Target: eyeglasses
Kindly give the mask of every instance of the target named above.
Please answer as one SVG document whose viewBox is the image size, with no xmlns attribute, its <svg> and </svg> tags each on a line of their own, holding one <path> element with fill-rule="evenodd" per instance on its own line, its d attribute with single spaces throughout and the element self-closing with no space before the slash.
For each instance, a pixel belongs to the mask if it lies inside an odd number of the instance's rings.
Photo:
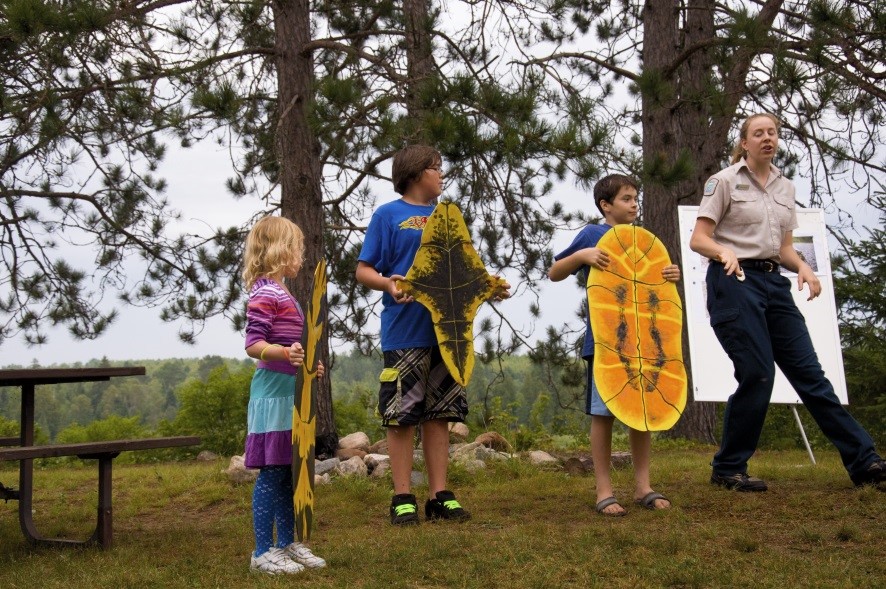
<svg viewBox="0 0 886 589">
<path fill-rule="evenodd" d="M 430 170 L 433 170 L 439 173 L 442 173 L 442 166 L 438 165 L 436 166 L 431 166 L 426 169 Z"/>
</svg>

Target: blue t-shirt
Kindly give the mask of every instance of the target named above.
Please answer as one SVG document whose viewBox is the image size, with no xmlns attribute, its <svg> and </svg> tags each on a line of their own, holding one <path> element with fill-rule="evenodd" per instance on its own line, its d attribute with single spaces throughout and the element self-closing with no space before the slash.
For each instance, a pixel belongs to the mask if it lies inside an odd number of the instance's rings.
<svg viewBox="0 0 886 589">
<path fill-rule="evenodd" d="M 436 205 L 414 205 L 399 199 L 379 207 L 374 213 L 369 224 L 358 260 L 371 266 L 384 276 L 398 275 L 405 276 L 412 265 L 416 252 L 419 248 L 423 229 Z M 398 304 L 390 294 L 386 292 L 382 295 L 383 309 L 381 315 L 381 345 L 383 351 L 436 346 L 437 342 L 430 313 L 424 306 L 417 302 Z"/>
<path fill-rule="evenodd" d="M 589 225 L 580 231 L 571 244 L 564 250 L 553 258 L 557 261 L 569 256 L 580 250 L 596 246 L 600 239 L 611 227 L 609 224 L 604 223 L 597 225 Z M 582 354 L 583 358 L 588 358 L 594 355 L 594 341 L 592 329 L 590 323 L 590 309 L 586 315 L 586 331 Z M 590 267 L 586 265 L 582 265 L 572 273 L 582 276 L 582 284 L 586 284 Z"/>
</svg>

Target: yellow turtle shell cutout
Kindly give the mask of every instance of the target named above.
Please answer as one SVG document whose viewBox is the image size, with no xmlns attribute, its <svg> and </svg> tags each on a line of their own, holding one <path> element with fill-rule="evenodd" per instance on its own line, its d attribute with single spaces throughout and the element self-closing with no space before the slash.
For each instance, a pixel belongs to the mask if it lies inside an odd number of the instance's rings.
<svg viewBox="0 0 886 589">
<path fill-rule="evenodd" d="M 416 253 L 413 263 L 404 280 L 398 283 L 398 287 L 428 309 L 432 317 L 436 337 L 442 357 L 454 380 L 467 387 L 474 366 L 473 322 L 480 304 L 504 290 L 505 279 L 490 275 L 472 244 L 466 223 L 458 207 L 453 202 L 443 201 L 436 206 L 423 229 L 420 246 Z"/>
<path fill-rule="evenodd" d="M 682 304 L 675 285 L 662 277 L 662 269 L 671 263 L 666 248 L 653 234 L 643 228 L 630 225 L 617 225 L 604 234 L 596 246 L 608 254 L 611 263 L 604 271 L 593 267 L 588 277 L 587 290 L 591 325 L 595 342 L 593 375 L 600 396 L 614 415 L 631 428 L 642 431 L 658 431 L 670 429 L 680 419 L 687 400 L 687 377 L 682 355 Z"/>
</svg>

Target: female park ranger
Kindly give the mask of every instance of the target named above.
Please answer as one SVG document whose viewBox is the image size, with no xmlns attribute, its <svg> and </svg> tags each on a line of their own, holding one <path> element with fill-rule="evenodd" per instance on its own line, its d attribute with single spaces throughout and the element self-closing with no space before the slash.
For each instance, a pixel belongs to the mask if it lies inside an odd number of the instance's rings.
<svg viewBox="0 0 886 589">
<path fill-rule="evenodd" d="M 795 209 L 795 186 L 771 163 L 778 147 L 780 123 L 771 113 L 754 114 L 743 122 L 730 166 L 708 179 L 689 247 L 711 260 L 706 277 L 708 310 L 714 332 L 733 363 L 738 387 L 729 399 L 725 412 L 721 445 L 712 462 L 711 483 L 740 491 L 766 491 L 765 481 L 747 475 L 747 462 L 756 450 L 773 387 L 775 364 L 779 366 L 825 435 L 835 444 L 854 485 L 877 484 L 886 480 L 886 464 L 876 452 L 871 437 L 840 404 L 817 359 L 804 319 L 792 298 L 790 280 L 779 273 L 779 265 L 797 273 L 797 288 L 809 287 L 809 301 L 821 293 L 821 284 L 810 267 L 799 256 L 793 246 L 792 231 L 798 227 Z"/>
</svg>

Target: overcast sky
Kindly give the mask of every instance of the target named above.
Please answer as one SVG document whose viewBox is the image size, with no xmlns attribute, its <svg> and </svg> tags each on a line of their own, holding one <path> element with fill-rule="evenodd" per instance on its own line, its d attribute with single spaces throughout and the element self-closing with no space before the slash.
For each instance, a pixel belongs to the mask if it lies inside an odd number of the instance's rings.
<svg viewBox="0 0 886 589">
<path fill-rule="evenodd" d="M 75 340 L 64 328 L 48 329 L 49 343 L 28 348 L 21 337 L 6 340 L 0 349 L 0 366 L 31 365 L 35 359 L 43 366 L 79 362 L 105 357 L 112 361 L 199 357 L 213 355 L 236 358 L 243 357 L 243 334 L 235 332 L 225 318 L 216 318 L 208 322 L 196 345 L 183 344 L 178 337 L 179 324 L 162 322 L 159 318 L 160 310 L 121 306 L 117 320 L 97 340 Z M 230 173 L 229 152 L 208 141 L 188 150 L 176 149 L 171 141 L 169 154 L 159 173 L 168 180 L 167 198 L 174 206 L 183 212 L 183 222 L 205 234 L 211 228 L 240 224 L 260 208 L 255 199 L 235 200 L 226 191 L 224 184 Z M 543 335 L 547 325 L 561 326 L 566 321 L 579 328 L 580 322 L 574 316 L 582 294 L 574 281 L 568 280 L 558 284 L 547 284 L 543 290 L 541 320 L 535 324 L 534 333 Z M 516 328 L 526 330 L 532 324 L 526 309 L 533 298 L 518 297 L 498 305 Z M 554 199 L 565 203 L 568 208 L 587 207 L 595 211 L 590 195 L 579 192 L 569 184 L 561 184 L 555 190 Z M 876 212 L 857 206 L 846 207 L 864 225 L 877 224 Z M 559 231 L 551 247 L 556 254 L 570 243 L 577 231 Z M 72 261 L 88 265 L 93 258 L 91 251 L 72 253 Z M 117 304 L 110 292 L 104 301 L 108 305 Z M 798 200 L 804 192 L 804 182 L 798 183 Z M 378 205 L 397 196 L 391 190 L 389 199 L 380 198 Z M 831 211 L 828 215 L 828 223 L 836 222 L 836 217 Z"/>
<path fill-rule="evenodd" d="M 108 309 L 118 304 L 118 317 L 102 336 L 94 340 L 76 340 L 62 327 L 47 330 L 49 340 L 46 344 L 28 347 L 21 336 L 5 341 L 0 349 L 0 366 L 19 365 L 30 366 L 36 359 L 41 366 L 79 362 L 106 357 L 111 361 L 201 357 L 207 355 L 218 355 L 226 357 L 244 357 L 243 334 L 233 330 L 231 325 L 225 318 L 215 318 L 209 321 L 194 345 L 184 344 L 178 337 L 179 323 L 165 323 L 159 319 L 160 310 L 120 305 L 109 291 L 104 302 Z M 186 150 L 177 148 L 170 142 L 170 151 L 158 173 L 168 180 L 167 197 L 171 204 L 183 212 L 183 221 L 205 235 L 211 228 L 240 224 L 261 208 L 262 203 L 252 199 L 235 200 L 225 189 L 225 180 L 229 177 L 231 167 L 228 151 L 208 141 Z M 572 320 L 582 292 L 570 280 L 568 284 L 550 285 L 547 291 L 551 305 L 549 310 L 544 312 L 543 325 Z M 531 320 L 526 310 L 530 299 L 517 299 L 498 304 L 517 328 L 529 327 Z M 94 257 L 94 252 L 83 250 L 65 255 L 75 264 L 86 270 Z M 570 206 L 579 206 L 583 196 L 570 186 L 563 186 L 555 199 L 572 201 Z M 559 233 L 552 247 L 556 251 L 569 245 L 575 231 Z M 378 205 L 398 197 L 391 189 L 389 197 L 380 197 Z M 382 167 L 383 173 L 389 173 L 389 163 Z M 544 333 L 536 325 L 536 333 Z"/>
<path fill-rule="evenodd" d="M 192 357 L 214 354 L 236 357 L 242 350 L 242 337 L 236 333 L 222 320 L 210 322 L 194 347 L 179 342 L 176 324 L 163 323 L 159 318 L 159 309 L 146 309 L 119 305 L 110 291 L 104 301 L 106 308 L 119 307 L 118 319 L 97 340 L 76 340 L 62 327 L 47 330 L 49 343 L 28 348 L 21 337 L 8 340 L 0 347 L 1 365 L 18 364 L 29 365 L 37 358 L 41 365 L 80 362 L 105 356 L 112 360 L 145 359 L 176 357 Z M 227 151 L 209 142 L 188 150 L 177 149 L 172 140 L 169 153 L 159 173 L 169 181 L 167 196 L 172 204 L 184 213 L 184 221 L 196 226 L 202 219 L 212 227 L 237 223 L 246 218 L 254 207 L 242 201 L 237 203 L 225 190 L 224 183 L 229 174 L 230 164 Z M 87 271 L 95 253 L 82 247 L 78 252 L 68 245 L 64 255 L 80 268 Z"/>
<path fill-rule="evenodd" d="M 126 306 L 120 308 L 117 320 L 97 340 L 75 340 L 62 328 L 48 330 L 49 343 L 29 348 L 20 337 L 5 341 L 0 348 L 0 365 L 29 365 L 36 359 L 42 365 L 81 362 L 104 357 L 113 361 L 192 357 L 215 354 L 227 357 L 243 357 L 243 335 L 234 331 L 224 318 L 210 320 L 194 345 L 183 344 L 178 337 L 179 324 L 162 322 L 159 318 L 160 310 Z M 210 139 L 187 150 L 177 148 L 175 140 L 168 140 L 168 155 L 157 173 L 168 181 L 167 196 L 172 205 L 182 211 L 186 222 L 203 225 L 202 234 L 210 233 L 212 228 L 241 224 L 259 209 L 261 203 L 248 199 L 234 201 L 225 188 L 225 181 L 230 175 L 231 165 L 228 152 Z M 535 334 L 543 334 L 547 325 L 561 325 L 565 322 L 581 327 L 574 315 L 583 293 L 572 279 L 562 283 L 545 285 L 541 302 L 542 318 L 535 326 Z M 580 208 L 596 212 L 590 195 L 579 191 L 569 184 L 560 183 L 555 189 L 552 199 L 563 202 L 570 209 Z M 526 310 L 533 298 L 516 297 L 500 304 L 500 308 L 517 329 L 528 329 L 531 320 Z M 845 209 L 864 224 L 875 225 L 878 221 L 875 212 L 844 204 Z M 92 252 L 64 253 L 81 269 L 87 270 L 94 256 Z M 555 253 L 570 243 L 576 231 L 559 231 L 551 246 Z M 448 15 L 448 23 L 457 29 L 468 14 L 456 12 Z M 798 180 L 798 201 L 804 202 L 809 185 Z M 825 211 L 830 225 L 837 221 L 835 211 Z M 118 304 L 112 293 L 107 293 L 105 305 Z M 390 199 L 380 198 L 379 205 L 397 196 L 390 190 Z M 615 91 L 627 92 L 626 86 Z M 389 171 L 388 163 L 381 168 Z"/>
<path fill-rule="evenodd" d="M 196 346 L 182 343 L 178 336 L 179 324 L 160 321 L 158 310 L 125 306 L 119 308 L 118 319 L 96 340 L 76 340 L 63 328 L 49 330 L 49 343 L 28 347 L 20 337 L 7 340 L 0 349 L 0 366 L 18 365 L 29 366 L 36 360 L 43 366 L 87 361 L 104 357 L 112 361 L 202 357 L 210 354 L 234 358 L 243 357 L 243 334 L 234 331 L 225 318 L 213 318 L 198 337 Z M 168 181 L 167 195 L 171 203 L 183 213 L 183 221 L 196 230 L 200 224 L 213 228 L 241 223 L 252 215 L 258 207 L 255 200 L 234 201 L 223 186 L 229 174 L 230 164 L 228 152 L 209 141 L 187 150 L 173 149 L 160 171 Z M 547 284 L 543 290 L 542 317 L 535 327 L 535 334 L 543 334 L 547 325 L 562 325 L 565 321 L 580 328 L 580 323 L 575 314 L 582 292 L 571 279 L 558 284 Z M 530 299 L 518 297 L 500 304 L 500 308 L 517 328 L 527 329 L 532 324 L 527 309 Z M 582 206 L 594 208 L 590 196 L 565 185 L 557 189 L 557 198 L 571 208 Z M 846 209 L 866 226 L 877 224 L 876 212 L 855 205 Z M 577 231 L 560 231 L 551 246 L 555 253 L 567 247 Z M 92 254 L 84 251 L 75 253 L 72 259 L 91 260 Z M 798 182 L 798 196 L 803 193 L 802 182 Z M 836 222 L 835 215 L 829 214 L 829 223 Z M 105 302 L 113 304 L 109 293 Z M 397 196 L 391 191 L 390 200 Z M 382 197 L 379 204 L 387 201 Z"/>
</svg>

